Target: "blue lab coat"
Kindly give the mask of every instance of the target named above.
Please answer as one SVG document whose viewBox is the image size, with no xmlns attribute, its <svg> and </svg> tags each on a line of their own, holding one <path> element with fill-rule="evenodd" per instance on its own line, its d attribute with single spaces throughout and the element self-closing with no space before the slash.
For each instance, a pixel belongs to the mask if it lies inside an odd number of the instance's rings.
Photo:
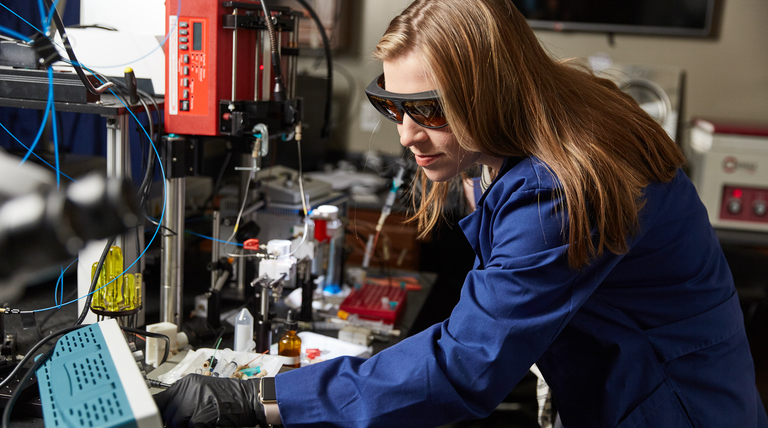
<svg viewBox="0 0 768 428">
<path fill-rule="evenodd" d="M 477 255 L 474 269 L 466 277 L 460 300 L 449 319 L 367 359 L 339 358 L 276 376 L 277 399 L 286 427 L 333 426 L 429 427 L 490 414 L 535 362 L 551 387 L 565 428 L 767 427 L 768 423 L 756 386 L 754 368 L 731 273 L 693 185 L 681 171 L 670 183 L 651 183 L 645 190 L 640 229 L 631 239 L 628 254 L 605 253 L 578 271 L 568 266 L 561 195 L 555 191 L 559 183 L 537 158 L 507 159 L 499 175 L 478 202 L 477 210 L 459 223 Z"/>
</svg>

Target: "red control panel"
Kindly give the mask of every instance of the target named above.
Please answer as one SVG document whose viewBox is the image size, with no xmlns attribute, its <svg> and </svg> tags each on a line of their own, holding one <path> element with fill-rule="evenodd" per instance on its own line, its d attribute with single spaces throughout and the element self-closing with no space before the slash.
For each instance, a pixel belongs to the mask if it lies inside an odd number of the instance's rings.
<svg viewBox="0 0 768 428">
<path fill-rule="evenodd" d="M 724 186 L 721 204 L 720 215 L 720 219 L 725 220 L 729 220 L 751 222 L 756 222 L 768 224 L 768 188 L 735 186 Z"/>
<path fill-rule="evenodd" d="M 166 71 L 165 118 L 165 129 L 168 133 L 215 136 L 220 135 L 219 120 L 219 105 L 221 100 L 233 100 L 233 84 L 235 88 L 234 100 L 254 99 L 255 76 L 259 75 L 256 53 L 262 42 L 262 29 L 241 29 L 236 32 L 224 26 L 224 17 L 229 15 L 246 16 L 245 5 L 251 11 L 260 9 L 259 3 L 252 1 L 228 2 L 205 0 L 166 0 L 166 29 L 169 35 L 166 45 L 167 67 Z M 233 51 L 237 51 L 237 57 L 233 61 Z"/>
<path fill-rule="evenodd" d="M 177 34 L 170 35 L 177 37 L 176 62 L 176 80 L 176 88 L 178 99 L 177 109 L 182 114 L 203 115 L 207 114 L 208 95 L 210 90 L 210 77 L 207 72 L 206 63 L 208 56 L 208 47 L 205 39 L 208 29 L 208 18 L 179 17 Z"/>
</svg>

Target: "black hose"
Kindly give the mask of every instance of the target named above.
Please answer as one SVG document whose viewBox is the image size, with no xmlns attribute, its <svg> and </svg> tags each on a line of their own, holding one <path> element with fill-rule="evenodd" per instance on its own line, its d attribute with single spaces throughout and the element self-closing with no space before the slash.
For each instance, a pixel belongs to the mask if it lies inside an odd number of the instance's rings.
<svg viewBox="0 0 768 428">
<path fill-rule="evenodd" d="M 143 334 L 146 336 L 164 340 L 166 344 L 162 361 L 158 365 L 166 362 L 169 356 L 170 340 L 168 336 L 163 334 L 154 332 L 126 327 L 121 326 L 120 328 L 125 331 L 130 333 L 137 334 Z"/>
<path fill-rule="evenodd" d="M 269 35 L 272 60 L 272 65 L 275 76 L 274 81 L 275 85 L 274 92 L 275 101 L 281 102 L 285 100 L 281 66 L 280 54 L 277 48 L 275 32 L 271 14 L 266 4 L 266 1 L 260 1 Z"/>
<path fill-rule="evenodd" d="M 86 89 L 93 94 L 98 95 L 105 89 L 110 86 L 102 86 L 102 90 L 100 91 L 92 85 L 92 84 L 87 78 L 81 66 L 80 66 L 73 49 L 68 39 L 63 22 L 58 12 L 50 0 L 45 0 L 46 5 L 49 9 L 53 9 L 53 18 L 58 31 L 60 35 L 66 51 L 70 59 L 75 70 Z"/>
<path fill-rule="evenodd" d="M 84 307 L 74 325 L 77 326 L 81 325 L 87 315 L 90 308 L 93 293 L 94 293 L 100 274 L 100 273 L 110 249 L 115 240 L 115 237 L 111 237 L 108 241 L 102 253 L 98 262 L 97 267 L 93 276 L 92 279 L 88 294 L 85 301 Z"/>
</svg>

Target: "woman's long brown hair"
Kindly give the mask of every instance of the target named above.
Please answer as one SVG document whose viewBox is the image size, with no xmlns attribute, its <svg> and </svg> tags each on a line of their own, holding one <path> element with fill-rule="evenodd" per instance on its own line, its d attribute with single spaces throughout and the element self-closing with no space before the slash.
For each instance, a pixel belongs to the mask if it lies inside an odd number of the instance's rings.
<svg viewBox="0 0 768 428">
<path fill-rule="evenodd" d="M 420 55 L 440 92 L 451 129 L 462 147 L 498 157 L 535 156 L 544 162 L 560 183 L 568 215 L 563 230 L 567 235 L 569 264 L 576 269 L 607 250 L 620 255 L 628 250 L 627 239 L 638 230 L 640 211 L 644 203 L 643 188 L 653 181 L 668 182 L 686 161 L 680 150 L 660 125 L 641 109 L 633 99 L 619 90 L 613 82 L 595 76 L 587 69 L 571 62 L 553 60 L 542 47 L 523 17 L 508 0 L 417 0 L 392 21 L 374 52 L 375 58 L 386 61 L 414 52 Z M 432 183 L 429 192 L 423 192 L 414 216 L 422 236 L 426 235 L 438 222 L 448 183 Z"/>
</svg>

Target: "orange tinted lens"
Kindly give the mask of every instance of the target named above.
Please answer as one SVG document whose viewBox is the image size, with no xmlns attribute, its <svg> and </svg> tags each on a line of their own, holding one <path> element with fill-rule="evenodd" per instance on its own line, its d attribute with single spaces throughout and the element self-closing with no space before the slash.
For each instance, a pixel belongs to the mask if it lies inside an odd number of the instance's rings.
<svg viewBox="0 0 768 428">
<path fill-rule="evenodd" d="M 393 102 L 389 100 L 374 96 L 368 96 L 374 106 L 381 113 L 389 119 L 401 123 L 402 121 L 402 115 Z"/>
<path fill-rule="evenodd" d="M 433 99 L 429 100 L 409 101 L 404 103 L 404 106 L 413 119 L 418 123 L 425 126 L 434 127 L 444 126 L 447 122 L 447 120 L 440 104 L 438 100 Z"/>
</svg>

